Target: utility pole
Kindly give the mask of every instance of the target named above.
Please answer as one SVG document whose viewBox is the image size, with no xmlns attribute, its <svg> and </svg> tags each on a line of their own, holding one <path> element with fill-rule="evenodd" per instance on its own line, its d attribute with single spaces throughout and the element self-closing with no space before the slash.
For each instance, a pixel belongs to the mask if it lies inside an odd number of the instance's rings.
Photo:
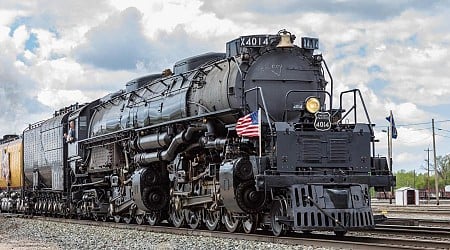
<svg viewBox="0 0 450 250">
<path fill-rule="evenodd" d="M 392 156 L 392 146 L 393 128 L 393 119 L 392 110 L 390 110 L 390 116 L 388 132 L 388 158 L 389 168 L 391 175 L 393 172 L 393 168 L 392 163 L 393 165 Z M 394 187 L 392 186 L 391 185 L 390 192 L 391 193 L 389 203 L 392 204 L 392 198 L 394 194 Z"/>
<path fill-rule="evenodd" d="M 430 201 L 430 188 L 429 184 L 430 172 L 429 174 L 430 168 L 430 151 L 432 151 L 428 148 L 428 149 L 424 151 L 427 151 L 427 177 L 426 181 L 427 189 L 426 193 L 427 199 L 427 205 Z"/>
<path fill-rule="evenodd" d="M 432 124 L 433 140 L 433 144 L 434 162 L 435 176 L 435 180 L 436 198 L 436 205 L 439 205 L 439 191 L 438 186 L 439 188 L 438 177 L 437 165 L 436 154 L 435 136 L 435 130 L 434 121 L 434 117 L 432 120 Z"/>
</svg>

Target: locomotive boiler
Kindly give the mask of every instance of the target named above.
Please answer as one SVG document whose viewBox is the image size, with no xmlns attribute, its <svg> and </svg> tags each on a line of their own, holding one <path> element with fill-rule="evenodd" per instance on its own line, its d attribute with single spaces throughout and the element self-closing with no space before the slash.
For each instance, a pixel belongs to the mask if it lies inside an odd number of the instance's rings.
<svg viewBox="0 0 450 250">
<path fill-rule="evenodd" d="M 353 230 L 373 228 L 374 222 L 370 201 L 369 189 L 387 190 L 396 182 L 383 157 L 375 157 L 373 127 L 361 94 L 357 89 L 340 93 L 339 98 L 333 97 L 333 80 L 323 57 L 315 52 L 318 48 L 318 39 L 305 37 L 300 39 L 300 45 L 294 45 L 296 37 L 285 29 L 275 34 L 243 36 L 226 43 L 226 53 L 208 53 L 188 58 L 175 63 L 173 69 L 139 78 L 126 83 L 126 88 L 89 103 L 74 106 L 47 121 L 36 124 L 24 133 L 25 156 L 42 158 L 24 164 L 32 169 L 36 180 L 27 194 L 30 198 L 30 209 L 49 213 L 108 220 L 155 224 L 166 221 L 177 227 L 188 226 L 194 229 L 204 225 L 212 231 L 223 226 L 229 231 L 243 230 L 249 234 L 257 228 L 269 229 L 277 236 L 291 230 L 299 231 L 330 230 L 340 234 Z M 52 177 L 40 179 L 53 181 L 41 184 L 37 178 L 48 172 Z M 27 149 L 27 137 L 33 138 L 33 148 Z M 43 143 L 45 140 L 55 140 L 55 144 Z"/>
</svg>

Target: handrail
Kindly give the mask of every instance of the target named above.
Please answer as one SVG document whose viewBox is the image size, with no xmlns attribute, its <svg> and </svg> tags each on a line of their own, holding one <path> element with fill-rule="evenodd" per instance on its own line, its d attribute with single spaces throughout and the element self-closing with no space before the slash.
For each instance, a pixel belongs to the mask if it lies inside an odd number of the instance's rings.
<svg viewBox="0 0 450 250">
<path fill-rule="evenodd" d="M 353 90 L 344 91 L 340 93 L 340 105 L 338 111 L 336 111 L 333 115 L 342 110 L 342 105 L 343 95 L 349 93 L 353 93 L 353 97 L 354 101 L 352 108 L 348 111 L 347 112 L 344 117 L 340 119 L 337 123 L 341 122 L 345 116 L 346 117 L 354 108 L 354 114 L 355 124 L 357 120 L 356 103 L 356 93 L 358 93 L 360 101 L 363 106 L 365 114 L 371 128 L 371 132 L 373 132 L 372 125 L 366 106 L 361 93 L 359 89 L 351 89 Z"/>
<path fill-rule="evenodd" d="M 330 108 L 330 110 L 332 110 L 331 107 L 332 101 L 331 103 L 332 98 L 330 93 L 324 90 L 289 90 L 286 94 L 285 96 L 285 100 L 283 116 L 285 122 L 287 122 L 287 104 L 288 96 L 292 93 L 324 93 L 329 96 Z"/>
<path fill-rule="evenodd" d="M 340 93 L 340 100 L 339 109 L 332 115 L 334 116 L 337 112 L 341 112 L 342 110 L 342 105 L 343 95 L 349 93 L 353 93 L 353 105 L 345 114 L 341 119 L 336 122 L 337 124 L 341 123 L 343 119 L 353 111 L 354 112 L 354 116 L 355 124 L 357 123 L 357 111 L 356 107 L 357 97 L 356 93 L 358 93 L 359 98 L 363 107 L 366 117 L 367 120 L 369 124 L 369 128 L 372 138 L 374 135 L 373 125 L 371 121 L 363 98 L 360 90 L 358 89 L 353 89 L 351 90 L 345 91 Z M 372 142 L 373 156 L 375 156 L 374 147 L 375 149 L 375 143 L 373 139 Z"/>
<path fill-rule="evenodd" d="M 330 86 L 331 92 L 330 90 L 331 94 L 329 95 L 333 96 L 334 82 L 332 77 L 331 72 L 330 72 L 325 60 L 322 57 L 322 62 L 323 62 L 329 77 L 330 77 Z M 331 97 L 330 104 L 330 109 L 331 111 L 333 107 L 332 106 L 332 99 Z"/>
</svg>

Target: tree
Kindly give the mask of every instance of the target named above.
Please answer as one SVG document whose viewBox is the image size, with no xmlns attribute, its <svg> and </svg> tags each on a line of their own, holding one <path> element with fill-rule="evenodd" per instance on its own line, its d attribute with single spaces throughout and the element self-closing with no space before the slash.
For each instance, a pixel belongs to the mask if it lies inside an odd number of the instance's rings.
<svg viewBox="0 0 450 250">
<path fill-rule="evenodd" d="M 405 187 L 407 186 L 412 187 L 418 189 L 426 189 L 427 187 L 427 174 L 425 173 L 415 173 L 415 171 L 410 171 L 406 172 L 405 170 L 401 170 L 396 173 L 395 172 L 396 178 L 396 188 Z M 434 179 L 430 178 L 430 186 L 431 188 L 431 183 L 434 183 Z"/>
<path fill-rule="evenodd" d="M 448 154 L 444 156 L 437 156 L 436 160 L 437 162 L 437 169 L 439 177 L 443 180 L 443 185 L 447 185 L 449 183 L 450 179 L 450 154 Z"/>
<path fill-rule="evenodd" d="M 412 187 L 414 184 L 414 176 L 412 171 L 406 172 L 406 171 L 402 169 L 396 173 L 396 188 L 404 187 L 407 186 Z"/>
</svg>

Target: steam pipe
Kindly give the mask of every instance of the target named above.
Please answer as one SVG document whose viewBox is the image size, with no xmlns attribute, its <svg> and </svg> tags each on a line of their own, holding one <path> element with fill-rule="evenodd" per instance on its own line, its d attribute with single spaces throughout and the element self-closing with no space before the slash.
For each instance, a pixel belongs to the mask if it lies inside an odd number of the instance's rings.
<svg viewBox="0 0 450 250">
<path fill-rule="evenodd" d="M 142 164 L 147 164 L 159 161 L 172 161 L 175 157 L 176 151 L 180 145 L 187 143 L 191 140 L 194 133 L 205 129 L 205 127 L 189 127 L 189 128 L 176 136 L 172 141 L 167 149 L 163 151 L 136 154 L 134 157 L 134 162 Z"/>
<path fill-rule="evenodd" d="M 227 139 L 218 138 L 214 140 L 209 140 L 205 137 L 202 137 L 201 140 L 201 144 L 206 148 L 219 149 L 223 149 L 223 148 L 226 144 L 227 143 Z"/>
<path fill-rule="evenodd" d="M 170 137 L 168 133 L 164 132 L 165 133 L 160 133 L 152 134 L 141 137 L 136 138 L 130 145 L 132 149 L 140 151 L 144 151 L 154 149 L 162 148 L 170 144 Z"/>
</svg>

